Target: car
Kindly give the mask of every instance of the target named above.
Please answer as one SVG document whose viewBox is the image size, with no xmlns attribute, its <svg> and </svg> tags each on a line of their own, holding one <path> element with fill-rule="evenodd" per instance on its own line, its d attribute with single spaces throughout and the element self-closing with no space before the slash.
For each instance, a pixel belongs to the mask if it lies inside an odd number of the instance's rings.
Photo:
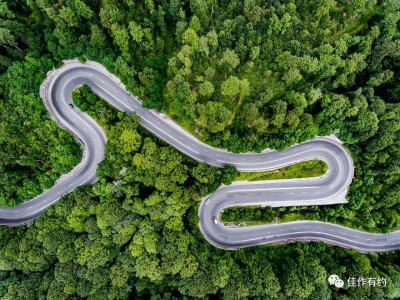
<svg viewBox="0 0 400 300">
<path fill-rule="evenodd" d="M 71 103 L 69 103 L 69 106 L 72 108 L 74 108 L 74 105 Z"/>
<path fill-rule="evenodd" d="M 214 217 L 213 215 L 212 219 L 215 224 L 218 224 L 218 221 L 215 215 Z"/>
<path fill-rule="evenodd" d="M 211 201 L 210 200 L 208 197 L 205 202 L 205 204 L 207 204 Z"/>
</svg>

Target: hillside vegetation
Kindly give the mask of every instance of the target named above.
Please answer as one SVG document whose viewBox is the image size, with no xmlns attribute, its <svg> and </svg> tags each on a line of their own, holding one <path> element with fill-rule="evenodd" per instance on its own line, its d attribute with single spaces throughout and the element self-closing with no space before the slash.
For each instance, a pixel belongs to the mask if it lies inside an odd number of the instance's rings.
<svg viewBox="0 0 400 300">
<path fill-rule="evenodd" d="M 39 87 L 49 70 L 62 64 L 63 59 L 96 60 L 117 75 L 132 93 L 142 99 L 144 106 L 165 112 L 198 138 L 211 145 L 235 152 L 260 151 L 269 148 L 280 150 L 318 135 L 337 134 L 352 154 L 355 166 L 355 177 L 348 193 L 349 204 L 301 209 L 285 208 L 269 209 L 265 218 L 274 217 L 279 210 L 288 219 L 309 218 L 347 224 L 370 231 L 387 232 L 398 229 L 400 224 L 400 105 L 399 100 L 400 84 L 400 2 L 395 0 L 281 0 L 277 1 L 257 0 L 160 0 L 65 0 L 0 0 L 0 197 L 0 206 L 14 206 L 35 196 L 51 186 L 61 174 L 69 172 L 81 159 L 81 149 L 68 132 L 60 129 L 51 121 L 39 95 Z M 205 241 L 198 227 L 198 200 L 240 176 L 233 167 L 218 169 L 195 162 L 142 129 L 136 116 L 128 116 L 110 107 L 84 86 L 72 95 L 76 105 L 94 117 L 107 133 L 106 159 L 98 167 L 99 182 L 92 186 L 80 187 L 51 207 L 39 218 L 26 226 L 14 228 L 0 227 L 0 299 L 217 299 L 383 299 L 400 297 L 399 253 L 368 255 L 319 243 L 296 243 L 287 245 L 255 247 L 231 252 L 215 248 Z M 387 286 L 335 289 L 326 281 L 330 274 L 336 274 L 346 281 L 348 277 L 386 278 Z"/>
</svg>

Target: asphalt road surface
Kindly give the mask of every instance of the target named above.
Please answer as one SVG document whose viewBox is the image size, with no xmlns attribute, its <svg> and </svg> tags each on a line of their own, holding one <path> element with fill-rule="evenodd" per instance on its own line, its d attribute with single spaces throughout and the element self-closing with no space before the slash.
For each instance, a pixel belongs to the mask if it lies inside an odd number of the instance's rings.
<svg viewBox="0 0 400 300">
<path fill-rule="evenodd" d="M 366 252 L 385 251 L 400 248 L 400 230 L 389 234 L 371 234 L 328 223 L 313 221 L 303 221 L 245 227 L 225 226 L 212 220 L 213 216 L 219 217 L 220 212 L 225 208 L 232 206 L 260 205 L 265 206 L 296 206 L 347 203 L 345 196 L 353 177 L 354 169 L 352 160 L 349 154 L 341 144 L 329 138 L 316 138 L 302 144 L 296 145 L 281 152 L 273 151 L 265 151 L 261 153 L 251 153 L 235 154 L 224 150 L 213 148 L 199 141 L 162 114 L 143 108 L 140 101 L 128 93 L 116 77 L 110 74 L 101 66 L 92 62 L 84 64 L 76 62 L 67 62 L 64 66 L 50 74 L 41 87 L 41 95 L 49 111 L 60 127 L 66 128 L 84 145 L 83 161 L 68 174 L 62 176 L 51 189 L 45 191 L 40 195 L 13 208 L 0 207 L 0 224 L 12 226 L 24 224 L 36 218 L 48 207 L 79 186 L 96 182 L 96 170 L 98 163 L 103 160 L 106 137 L 100 126 L 86 114 L 71 106 L 71 92 L 86 83 L 97 94 L 119 110 L 132 114 L 138 114 L 142 126 L 183 153 L 200 162 L 204 162 L 217 167 L 231 165 L 242 171 L 254 171 L 271 170 L 295 163 L 312 159 L 323 159 L 328 165 L 328 171 L 326 175 L 314 178 L 283 180 L 259 182 L 237 182 L 229 186 L 223 186 L 214 193 L 203 199 L 199 210 L 200 222 L 199 226 L 205 238 L 212 244 L 220 248 L 235 249 L 270 243 L 288 242 L 298 240 L 319 240 Z"/>
</svg>

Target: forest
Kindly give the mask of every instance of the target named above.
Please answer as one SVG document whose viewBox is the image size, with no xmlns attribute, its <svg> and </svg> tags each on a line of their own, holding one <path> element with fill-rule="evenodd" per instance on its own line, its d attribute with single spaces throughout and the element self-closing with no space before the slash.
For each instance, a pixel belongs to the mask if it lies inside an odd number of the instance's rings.
<svg viewBox="0 0 400 300">
<path fill-rule="evenodd" d="M 337 134 L 351 154 L 355 165 L 355 175 L 347 197 L 348 205 L 255 209 L 242 207 L 227 214 L 228 221 L 272 222 L 277 215 L 282 220 L 305 219 L 328 221 L 372 232 L 389 232 L 400 228 L 400 194 L 400 2 L 396 0 L 230 0 L 121 0 L 0 0 L 0 173 L 0 205 L 11 207 L 30 199 L 53 185 L 58 176 L 69 172 L 82 158 L 82 149 L 70 134 L 51 120 L 39 95 L 39 87 L 49 70 L 61 66 L 64 59 L 95 60 L 122 80 L 130 92 L 143 100 L 143 105 L 164 112 L 199 139 L 213 146 L 236 152 L 259 151 L 269 148 L 280 150 L 313 137 Z M 92 186 L 84 186 L 65 196 L 35 221 L 20 227 L 0 227 L 0 299 L 303 299 L 394 299 L 400 297 L 400 253 L 365 254 L 320 242 L 262 246 L 234 251 L 216 249 L 204 239 L 198 227 L 198 204 L 202 197 L 244 176 L 231 167 L 219 169 L 195 162 L 141 128 L 137 117 L 118 112 L 84 86 L 73 93 L 75 106 L 93 116 L 107 134 L 106 157 L 97 170 L 98 182 Z M 331 273 L 345 279 L 352 277 L 385 277 L 387 286 L 335 288 L 326 281 Z"/>
</svg>

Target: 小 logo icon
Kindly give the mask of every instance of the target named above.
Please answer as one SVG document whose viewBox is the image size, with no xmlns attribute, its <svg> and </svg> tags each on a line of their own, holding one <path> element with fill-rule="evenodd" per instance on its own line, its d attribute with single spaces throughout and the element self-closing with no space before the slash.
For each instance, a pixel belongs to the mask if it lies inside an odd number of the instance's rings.
<svg viewBox="0 0 400 300">
<path fill-rule="evenodd" d="M 331 285 L 335 285 L 335 287 L 340 288 L 342 288 L 344 285 L 344 281 L 340 279 L 338 275 L 333 274 L 329 276 L 328 281 L 330 284 Z"/>
</svg>

